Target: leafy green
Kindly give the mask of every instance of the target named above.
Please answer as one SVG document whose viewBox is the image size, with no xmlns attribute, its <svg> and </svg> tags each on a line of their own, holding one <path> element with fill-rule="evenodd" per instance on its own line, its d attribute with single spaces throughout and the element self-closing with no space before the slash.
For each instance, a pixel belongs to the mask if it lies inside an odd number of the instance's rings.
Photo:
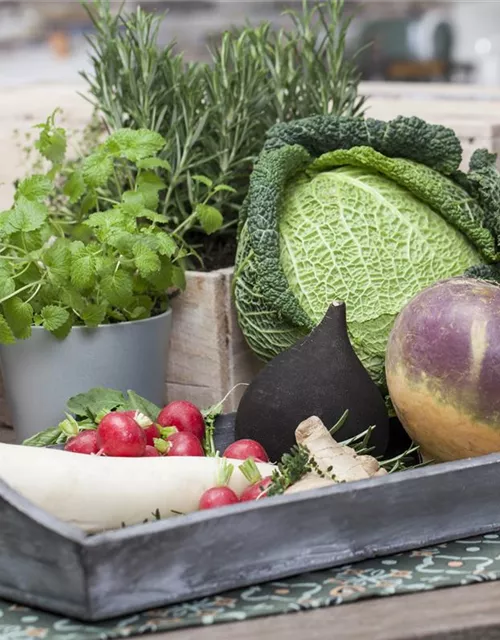
<svg viewBox="0 0 500 640">
<path fill-rule="evenodd" d="M 385 390 L 384 362 L 387 339 L 396 315 L 417 292 L 438 280 L 466 273 L 473 275 L 492 273 L 500 258 L 499 244 L 500 216 L 500 178 L 490 155 L 480 151 L 473 156 L 470 173 L 460 173 L 461 146 L 453 131 L 412 118 L 401 118 L 385 123 L 376 120 L 325 116 L 274 126 L 251 177 L 247 200 L 241 214 L 234 292 L 240 325 L 251 348 L 264 360 L 273 357 L 311 331 L 321 319 L 332 300 L 346 301 L 349 336 L 356 352 L 374 380 Z"/>
</svg>

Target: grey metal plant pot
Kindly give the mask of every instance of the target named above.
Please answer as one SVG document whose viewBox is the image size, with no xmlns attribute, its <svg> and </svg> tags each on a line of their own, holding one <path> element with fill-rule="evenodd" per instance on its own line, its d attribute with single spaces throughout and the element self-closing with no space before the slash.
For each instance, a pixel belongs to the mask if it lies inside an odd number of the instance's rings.
<svg viewBox="0 0 500 640">
<path fill-rule="evenodd" d="M 66 402 L 69 397 L 98 386 L 107 387 L 124 391 L 130 389 L 160 406 L 164 400 L 167 355 L 172 319 L 171 309 L 160 315 L 144 320 L 105 325 L 92 329 L 84 327 L 74 327 L 66 339 L 58 340 L 41 327 L 34 327 L 31 338 L 9 345 L 0 345 L 0 362 L 4 383 L 6 398 L 10 408 L 18 443 L 43 429 L 55 426 L 63 419 Z"/>
</svg>

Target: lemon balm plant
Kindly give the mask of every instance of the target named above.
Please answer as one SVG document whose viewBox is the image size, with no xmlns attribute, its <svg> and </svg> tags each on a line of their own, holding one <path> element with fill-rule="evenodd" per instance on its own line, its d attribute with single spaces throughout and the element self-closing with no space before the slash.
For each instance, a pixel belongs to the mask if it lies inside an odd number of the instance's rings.
<svg viewBox="0 0 500 640">
<path fill-rule="evenodd" d="M 34 431 L 51 425 L 51 416 L 58 414 L 68 393 L 83 391 L 92 386 L 106 385 L 115 388 L 140 388 L 144 396 L 161 404 L 170 318 L 168 292 L 184 286 L 183 260 L 192 252 L 182 239 L 191 224 L 201 225 L 209 234 L 222 225 L 222 215 L 208 202 L 223 185 L 215 186 L 203 176 L 192 176 L 204 188 L 203 196 L 188 218 L 169 232 L 165 231 L 166 217 L 159 211 L 160 193 L 168 187 L 170 165 L 159 157 L 166 143 L 161 134 L 145 129 L 116 131 L 85 157 L 69 164 L 66 160 L 66 132 L 56 125 L 54 114 L 42 125 L 36 147 L 48 163 L 49 171 L 29 176 L 18 183 L 12 208 L 0 214 L 0 355 L 7 395 L 16 427 L 22 424 Z M 17 394 L 31 395 L 43 389 L 41 400 L 15 411 L 25 403 Z M 51 403 L 46 420 L 31 410 L 39 402 Z M 54 207 L 53 195 L 62 192 L 72 207 Z"/>
</svg>

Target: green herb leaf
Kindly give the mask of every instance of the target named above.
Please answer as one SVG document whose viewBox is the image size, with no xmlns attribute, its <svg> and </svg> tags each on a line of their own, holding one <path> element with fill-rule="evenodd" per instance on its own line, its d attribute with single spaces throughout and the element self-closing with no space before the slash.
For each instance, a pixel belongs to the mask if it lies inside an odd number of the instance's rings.
<svg viewBox="0 0 500 640">
<path fill-rule="evenodd" d="M 26 339 L 30 337 L 31 333 L 31 328 L 33 321 L 33 307 L 27 302 L 18 297 L 11 298 L 3 304 L 4 315 L 12 331 L 17 339 Z"/>
<path fill-rule="evenodd" d="M 121 308 L 126 308 L 130 304 L 133 293 L 133 280 L 131 275 L 127 272 L 120 269 L 112 274 L 102 279 L 101 284 L 102 293 L 111 305 Z"/>
<path fill-rule="evenodd" d="M 222 191 L 227 192 L 233 193 L 237 193 L 236 189 L 228 185 L 222 184 L 216 186 L 213 190 L 214 194 Z"/>
<path fill-rule="evenodd" d="M 27 200 L 38 202 L 43 202 L 51 192 L 53 187 L 52 183 L 45 175 L 34 175 L 25 179 L 18 185 L 15 197 L 16 200 L 23 196 Z"/>
<path fill-rule="evenodd" d="M 133 251 L 135 259 L 135 264 L 141 276 L 146 277 L 160 270 L 161 266 L 160 259 L 156 253 L 144 244 L 138 243 L 133 246 Z"/>
<path fill-rule="evenodd" d="M 9 218 L 8 223 L 12 230 L 16 231 L 27 232 L 39 229 L 45 222 L 48 215 L 48 210 L 46 206 L 38 202 L 26 199 L 24 196 L 20 196 L 17 200 L 14 208 Z"/>
<path fill-rule="evenodd" d="M 15 292 L 16 288 L 13 278 L 9 277 L 2 271 L 0 271 L 0 299 L 6 298 Z"/>
<path fill-rule="evenodd" d="M 67 310 L 54 305 L 47 305 L 41 310 L 40 315 L 42 322 L 42 326 L 47 330 L 52 332 L 62 327 L 67 322 L 69 315 Z"/>
<path fill-rule="evenodd" d="M 52 335 L 58 339 L 61 340 L 65 339 L 69 334 L 73 326 L 74 322 L 74 318 L 73 314 L 68 312 L 68 317 L 66 321 L 62 325 L 56 329 L 52 331 Z"/>
<path fill-rule="evenodd" d="M 193 175 L 192 178 L 193 181 L 203 184 L 209 188 L 213 187 L 213 181 L 207 177 L 203 175 Z"/>
<path fill-rule="evenodd" d="M 166 188 L 165 182 L 155 173 L 150 170 L 139 175 L 137 179 L 137 185 L 139 190 L 143 197 L 145 207 L 153 211 L 158 208 L 159 198 L 159 192 Z"/>
<path fill-rule="evenodd" d="M 156 157 L 152 157 L 150 158 L 146 158 L 139 160 L 136 164 L 138 168 L 143 169 L 149 169 L 162 168 L 168 171 L 172 170 L 171 164 L 167 161 Z"/>
<path fill-rule="evenodd" d="M 180 289 L 180 290 L 184 290 L 186 286 L 186 279 L 184 270 L 180 267 L 175 265 L 172 268 L 172 275 L 171 273 L 172 281 L 172 285 Z"/>
<path fill-rule="evenodd" d="M 84 178 L 82 172 L 78 171 L 74 171 L 69 178 L 65 184 L 63 189 L 63 193 L 70 198 L 70 203 L 74 204 L 80 201 L 84 194 L 86 190 L 86 186 Z"/>
<path fill-rule="evenodd" d="M 64 129 L 55 126 L 55 111 L 45 124 L 38 125 L 34 128 L 42 129 L 39 138 L 35 145 L 43 157 L 50 161 L 54 165 L 58 165 L 62 163 L 65 157 L 67 146 L 66 133 Z"/>
<path fill-rule="evenodd" d="M 204 230 L 207 234 L 211 234 L 220 229 L 223 223 L 223 216 L 215 207 L 204 204 L 198 204 L 195 210 L 198 218 Z"/>
<path fill-rule="evenodd" d="M 15 343 L 15 338 L 14 334 L 6 320 L 4 316 L 0 313 L 0 344 L 11 344 Z"/>
<path fill-rule="evenodd" d="M 23 446 L 41 447 L 45 447 L 56 444 L 61 434 L 61 430 L 56 427 L 52 427 L 36 434 L 27 439 L 23 441 Z"/>
<path fill-rule="evenodd" d="M 123 393 L 117 390 L 109 389 L 100 387 L 96 387 L 89 390 L 88 392 L 76 395 L 70 398 L 67 403 L 67 407 L 68 411 L 76 416 L 85 417 L 93 421 L 98 413 L 103 411 L 107 413 L 119 409 L 125 409 L 125 399 Z"/>
<path fill-rule="evenodd" d="M 140 129 L 136 130 L 130 129 L 120 129 L 111 135 L 106 143 L 106 147 L 111 150 L 117 147 L 119 155 L 133 162 L 137 162 L 142 159 L 148 158 L 155 155 L 165 147 L 165 139 L 159 134 L 153 131 L 146 129 Z"/>
<path fill-rule="evenodd" d="M 128 399 L 128 403 L 130 410 L 135 410 L 140 412 L 145 415 L 154 422 L 157 418 L 161 410 L 158 406 L 146 399 L 140 396 L 132 390 L 127 391 Z"/>
<path fill-rule="evenodd" d="M 108 182 L 113 172 L 113 164 L 112 157 L 102 151 L 98 151 L 85 159 L 83 163 L 83 179 L 88 186 L 92 188 L 104 187 Z"/>
<path fill-rule="evenodd" d="M 81 312 L 81 316 L 86 326 L 92 327 L 96 327 L 104 322 L 106 315 L 107 307 L 107 303 L 103 302 L 97 304 L 87 304 Z"/>
<path fill-rule="evenodd" d="M 164 232 L 160 232 L 154 235 L 155 241 L 157 244 L 158 251 L 160 254 L 170 258 L 174 255 L 177 249 L 177 244 L 171 236 Z"/>
<path fill-rule="evenodd" d="M 71 253 L 66 239 L 58 238 L 53 244 L 44 251 L 43 256 L 43 260 L 48 269 L 52 281 L 56 283 L 63 283 L 69 278 L 71 267 Z"/>
<path fill-rule="evenodd" d="M 73 253 L 71 263 L 71 281 L 74 286 L 81 291 L 89 289 L 93 287 L 95 283 L 95 256 L 90 252 L 88 247 L 83 247 L 78 249 Z"/>
</svg>

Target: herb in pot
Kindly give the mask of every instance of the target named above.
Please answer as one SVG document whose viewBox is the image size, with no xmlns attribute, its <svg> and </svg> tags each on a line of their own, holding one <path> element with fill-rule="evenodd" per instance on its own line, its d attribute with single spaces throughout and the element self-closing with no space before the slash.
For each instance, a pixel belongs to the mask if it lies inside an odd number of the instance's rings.
<svg viewBox="0 0 500 640">
<path fill-rule="evenodd" d="M 159 133 L 144 129 L 136 130 L 120 129 L 69 170 L 65 161 L 67 142 L 65 130 L 55 124 L 55 113 L 41 126 L 36 148 L 51 165 L 48 173 L 31 175 L 18 184 L 12 209 L 0 213 L 0 343 L 7 344 L 30 337 L 32 325 L 41 326 L 59 338 L 64 338 L 74 325 L 97 326 L 101 324 L 144 319 L 161 313 L 168 308 L 167 289 L 184 287 L 184 260 L 190 252 L 183 240 L 183 232 L 196 222 L 210 234 L 222 224 L 221 214 L 208 203 L 214 192 L 210 182 L 205 185 L 203 195 L 188 218 L 169 233 L 164 230 L 166 219 L 160 208 L 160 194 L 171 186 L 159 176 L 158 169 L 171 178 L 170 165 L 159 157 L 165 146 L 165 140 Z M 50 211 L 47 202 L 58 188 L 72 208 Z"/>
</svg>

